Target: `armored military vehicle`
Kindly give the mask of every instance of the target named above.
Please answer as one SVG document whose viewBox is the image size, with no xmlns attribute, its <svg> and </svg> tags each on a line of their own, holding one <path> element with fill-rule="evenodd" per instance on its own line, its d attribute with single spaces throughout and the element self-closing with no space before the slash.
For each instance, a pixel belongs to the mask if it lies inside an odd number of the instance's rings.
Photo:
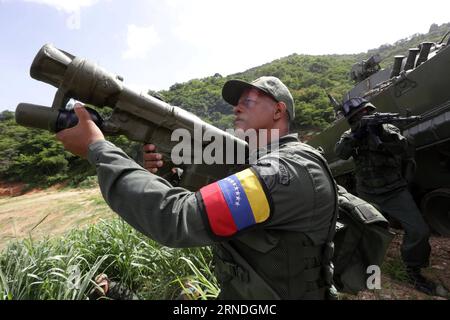
<svg viewBox="0 0 450 320">
<path fill-rule="evenodd" d="M 416 48 L 411 48 L 406 56 L 401 55 L 395 56 L 392 66 L 384 69 L 380 67 L 381 58 L 377 55 L 353 65 L 350 75 L 356 84 L 344 97 L 343 101 L 357 96 L 364 97 L 373 103 L 377 108 L 377 112 L 398 113 L 403 116 L 413 115 L 422 117 L 420 121 L 401 128 L 404 136 L 414 139 L 417 170 L 411 188 L 414 198 L 432 229 L 437 233 L 444 236 L 450 236 L 450 39 L 445 43 L 447 34 L 439 43 L 423 42 Z M 334 152 L 334 147 L 343 132 L 350 128 L 337 107 L 335 108 L 336 121 L 329 127 L 321 133 L 313 137 L 308 143 L 316 147 L 322 147 L 337 182 L 351 190 L 354 186 L 354 179 L 353 175 L 354 167 L 352 159 L 345 161 L 338 158 Z"/>
</svg>

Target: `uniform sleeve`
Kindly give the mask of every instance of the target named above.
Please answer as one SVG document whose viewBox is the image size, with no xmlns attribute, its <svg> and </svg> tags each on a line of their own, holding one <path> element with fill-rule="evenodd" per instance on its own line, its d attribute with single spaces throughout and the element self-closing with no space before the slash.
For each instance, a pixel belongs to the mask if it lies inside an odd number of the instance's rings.
<svg viewBox="0 0 450 320">
<path fill-rule="evenodd" d="M 147 171 L 127 156 L 121 149 L 106 141 L 100 141 L 90 145 L 88 157 L 90 163 L 96 166 L 99 184 L 103 196 L 109 206 L 134 228 L 147 236 L 164 245 L 172 247 L 184 247 L 203 246 L 212 244 L 214 240 L 210 235 L 203 221 L 201 210 L 194 193 L 181 188 L 174 187 L 167 181 Z"/>
<path fill-rule="evenodd" d="M 200 189 L 197 196 L 203 208 L 205 222 L 214 238 L 220 240 L 237 237 L 258 228 L 283 230 L 297 232 L 306 232 L 317 243 L 325 242 L 334 208 L 334 192 L 333 185 L 321 166 L 312 159 L 306 159 L 294 154 L 281 158 L 274 156 L 268 156 L 261 159 L 252 167 Z"/>
<path fill-rule="evenodd" d="M 266 224 L 266 228 L 306 233 L 315 243 L 323 243 L 326 239 L 329 231 L 331 220 L 335 207 L 336 196 L 334 182 L 325 167 L 325 163 L 318 159 L 318 155 L 314 155 L 306 152 L 300 154 L 296 152 L 282 152 L 279 157 L 272 154 L 261 159 L 258 165 L 254 167 L 266 186 L 271 198 L 273 211 L 271 218 Z"/>
<path fill-rule="evenodd" d="M 350 131 L 345 131 L 342 135 L 339 141 L 336 143 L 335 148 L 335 152 L 338 157 L 344 160 L 348 159 L 353 155 L 354 149 L 357 145 L 357 139 L 353 138 Z"/>
<path fill-rule="evenodd" d="M 218 239 L 226 239 L 238 235 L 255 227 L 265 224 L 271 219 L 272 213 L 272 201 L 270 193 L 267 189 L 258 172 L 253 168 L 248 168 L 202 188 L 198 191 L 197 196 L 201 205 L 205 223 L 208 226 L 212 236 Z"/>
</svg>

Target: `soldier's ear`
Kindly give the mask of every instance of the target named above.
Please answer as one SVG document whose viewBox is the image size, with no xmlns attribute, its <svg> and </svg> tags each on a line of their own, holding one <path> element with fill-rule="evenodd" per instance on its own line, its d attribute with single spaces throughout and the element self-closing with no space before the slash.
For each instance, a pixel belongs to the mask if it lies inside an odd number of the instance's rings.
<svg viewBox="0 0 450 320">
<path fill-rule="evenodd" d="M 287 114 L 287 107 L 285 103 L 283 102 L 277 102 L 276 107 L 275 105 L 274 120 L 278 120 L 282 118 L 283 116 L 283 114 Z"/>
</svg>

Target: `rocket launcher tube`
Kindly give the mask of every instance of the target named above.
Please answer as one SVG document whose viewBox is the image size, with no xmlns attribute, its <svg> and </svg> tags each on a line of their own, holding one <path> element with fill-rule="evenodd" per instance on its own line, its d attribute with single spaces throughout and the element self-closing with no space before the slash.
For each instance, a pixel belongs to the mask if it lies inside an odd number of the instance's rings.
<svg viewBox="0 0 450 320">
<path fill-rule="evenodd" d="M 235 146 L 235 149 L 248 151 L 248 146 L 246 142 L 209 124 L 192 114 L 178 107 L 172 106 L 156 98 L 144 93 L 138 93 L 124 85 L 121 77 L 109 72 L 92 62 L 72 55 L 47 44 L 41 48 L 34 60 L 29 73 L 34 79 L 48 83 L 58 88 L 51 108 L 27 104 L 19 104 L 16 113 L 17 122 L 22 125 L 45 129 L 55 132 L 74 124 L 72 116 L 67 113 L 66 106 L 69 100 L 73 99 L 102 108 L 109 107 L 113 110 L 109 119 L 99 120 L 100 128 L 106 135 L 124 134 L 129 140 L 145 143 L 154 143 L 163 155 L 165 163 L 170 163 L 170 151 L 174 144 L 171 140 L 172 132 L 179 128 L 187 129 L 194 138 L 192 142 L 199 146 L 195 132 L 199 127 L 205 132 L 212 132 L 228 146 Z M 180 167 L 185 171 L 179 185 L 194 191 L 207 184 L 227 176 L 243 168 L 246 164 L 239 163 L 227 164 L 202 164 L 185 163 Z M 199 147 L 204 148 L 212 141 L 202 141 Z"/>
<path fill-rule="evenodd" d="M 51 108 L 39 105 L 24 103 L 20 103 L 17 107 L 15 113 L 15 119 L 18 124 L 26 127 L 30 127 L 48 130 L 52 132 L 56 132 L 56 127 L 57 119 L 59 115 L 59 111 Z"/>
<path fill-rule="evenodd" d="M 24 103 L 18 105 L 15 114 L 16 123 L 23 126 L 48 130 L 55 133 L 59 132 L 59 131 L 73 127 L 78 124 L 78 119 L 74 111 L 75 110 L 57 110 L 43 106 Z M 92 108 L 86 107 L 86 109 L 97 126 L 102 129 L 103 125 L 103 121 L 100 115 Z"/>
</svg>

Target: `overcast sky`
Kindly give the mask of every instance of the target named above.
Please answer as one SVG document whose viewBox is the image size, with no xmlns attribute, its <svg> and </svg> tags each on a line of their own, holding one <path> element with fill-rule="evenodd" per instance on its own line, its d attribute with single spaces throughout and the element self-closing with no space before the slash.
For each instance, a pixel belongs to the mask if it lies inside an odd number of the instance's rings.
<svg viewBox="0 0 450 320">
<path fill-rule="evenodd" d="M 213 75 L 217 72 L 225 76 L 257 66 L 294 53 L 307 54 L 359 53 L 409 36 L 415 33 L 426 33 L 432 23 L 442 24 L 450 21 L 450 0 L 413 1 L 395 0 L 364 1 L 360 0 L 318 0 L 310 1 L 288 0 L 146 0 L 0 0 L 0 111 L 5 109 L 14 110 L 20 101 L 51 106 L 55 88 L 30 78 L 29 68 L 34 57 L 42 45 L 50 43 L 77 56 L 85 57 L 98 63 L 109 71 L 122 75 L 125 79 L 125 83 L 139 90 L 150 89 L 156 90 L 167 89 L 175 83 Z"/>
</svg>

